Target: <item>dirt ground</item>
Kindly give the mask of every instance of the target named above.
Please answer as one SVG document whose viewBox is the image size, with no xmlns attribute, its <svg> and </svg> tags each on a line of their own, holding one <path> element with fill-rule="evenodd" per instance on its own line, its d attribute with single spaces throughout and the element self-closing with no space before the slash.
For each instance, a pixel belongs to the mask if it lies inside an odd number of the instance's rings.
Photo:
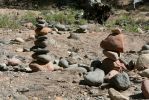
<svg viewBox="0 0 149 100">
<path fill-rule="evenodd" d="M 103 89 L 100 87 L 91 87 L 84 85 L 80 85 L 80 80 L 83 80 L 83 74 L 77 71 L 72 71 L 65 70 L 61 71 L 55 71 L 50 73 L 46 72 L 42 72 L 28 73 L 24 72 L 4 71 L 0 71 L 0 100 L 26 100 L 27 98 L 30 100 L 55 100 L 57 96 L 67 100 L 109 100 L 108 95 L 107 88 Z M 48 34 L 49 42 L 49 46 L 50 54 L 56 56 L 57 58 L 64 57 L 69 57 L 69 51 L 74 48 L 78 50 L 77 54 L 82 58 L 77 63 L 85 64 L 89 66 L 93 60 L 98 59 L 102 61 L 105 57 L 102 53 L 102 48 L 100 48 L 100 42 L 106 37 L 110 34 L 110 30 L 106 27 L 105 30 L 101 30 L 100 32 L 95 32 L 91 30 L 98 28 L 105 28 L 101 26 L 90 25 L 90 32 L 81 34 L 77 33 L 77 35 L 79 38 L 78 40 L 66 38 L 71 34 L 68 32 L 64 32 L 66 33 L 61 35 L 59 34 Z M 20 57 L 24 60 L 23 64 L 27 65 L 32 61 L 31 54 L 34 52 L 16 52 L 15 50 L 18 48 L 25 48 L 30 49 L 33 45 L 34 39 L 28 40 L 30 34 L 34 32 L 33 30 L 24 29 L 18 30 L 0 29 L 0 62 L 2 63 L 7 62 L 8 56 L 16 55 Z M 137 52 L 141 49 L 141 47 L 149 41 L 149 34 L 130 33 L 123 31 L 125 38 L 125 51 L 122 55 L 122 58 L 128 62 L 131 60 L 136 60 L 138 56 Z M 140 83 L 133 83 L 132 81 L 132 86 L 127 90 L 122 92 L 125 96 L 135 95 L 135 89 L 140 87 Z M 6 43 L 11 40 L 15 39 L 16 37 L 20 37 L 27 41 L 20 44 L 16 44 Z M 128 73 L 135 76 L 136 75 L 133 71 Z M 3 44 L 1 41 L 5 42 Z"/>
</svg>

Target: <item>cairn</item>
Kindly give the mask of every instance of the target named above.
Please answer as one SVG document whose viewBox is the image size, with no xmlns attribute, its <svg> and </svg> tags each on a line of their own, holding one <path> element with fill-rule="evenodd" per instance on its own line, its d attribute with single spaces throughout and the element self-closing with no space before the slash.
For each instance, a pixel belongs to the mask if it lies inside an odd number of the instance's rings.
<svg viewBox="0 0 149 100">
<path fill-rule="evenodd" d="M 112 32 L 106 39 L 102 40 L 101 44 L 100 45 L 104 50 L 103 49 L 103 53 L 107 58 L 103 60 L 102 67 L 105 72 L 108 76 L 108 79 L 112 78 L 115 75 L 122 71 L 128 69 L 125 66 L 125 65 L 121 59 L 120 58 L 120 53 L 124 52 L 124 42 L 123 37 L 125 36 L 121 33 L 120 29 L 115 29 L 113 30 L 112 31 Z"/>
<path fill-rule="evenodd" d="M 36 40 L 34 41 L 35 47 L 34 45 L 31 49 L 31 51 L 35 52 L 32 55 L 33 60 L 30 64 L 29 66 L 32 70 L 32 71 L 36 72 L 37 71 L 52 71 L 53 69 L 50 63 L 50 56 L 47 54 L 49 53 L 48 46 L 48 39 L 47 35 L 49 32 L 53 32 L 52 31 L 49 27 L 48 29 L 48 25 L 47 22 L 41 17 L 37 17 L 39 18 L 36 18 L 37 23 L 36 26 L 37 27 L 35 31 L 36 35 L 35 36 Z"/>
</svg>

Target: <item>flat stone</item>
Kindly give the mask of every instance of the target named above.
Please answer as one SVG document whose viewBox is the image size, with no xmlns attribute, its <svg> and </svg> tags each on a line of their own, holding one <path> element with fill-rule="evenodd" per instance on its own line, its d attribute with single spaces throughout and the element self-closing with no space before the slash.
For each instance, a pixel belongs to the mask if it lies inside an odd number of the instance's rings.
<svg viewBox="0 0 149 100">
<path fill-rule="evenodd" d="M 110 81 L 111 84 L 116 88 L 120 90 L 125 90 L 129 88 L 130 84 L 130 82 L 128 74 L 124 72 L 123 72 L 121 73 L 120 73 L 114 76 Z"/>
<path fill-rule="evenodd" d="M 46 48 L 40 48 L 36 46 L 33 47 L 29 50 L 32 51 L 38 54 L 45 54 L 49 53 L 49 50 Z"/>
<path fill-rule="evenodd" d="M 65 25 L 60 24 L 56 24 L 55 26 L 58 30 L 59 31 L 66 31 L 67 29 Z"/>
<path fill-rule="evenodd" d="M 138 73 L 143 77 L 148 77 L 149 79 L 149 69 L 146 69 L 140 72 Z"/>
<path fill-rule="evenodd" d="M 79 39 L 78 35 L 74 33 L 70 33 L 69 37 L 66 38 L 71 39 L 78 40 Z"/>
<path fill-rule="evenodd" d="M 37 40 L 34 42 L 35 46 L 36 46 L 40 48 L 44 48 L 48 47 L 48 41 L 47 40 L 45 41 L 41 41 Z"/>
<path fill-rule="evenodd" d="M 143 54 L 149 54 L 149 50 L 144 50 L 139 53 Z"/>
<path fill-rule="evenodd" d="M 12 66 L 16 66 L 21 64 L 22 63 L 19 59 L 15 58 L 12 58 L 8 60 L 7 64 Z"/>
<path fill-rule="evenodd" d="M 36 39 L 39 41 L 44 41 L 48 39 L 47 36 L 36 36 Z"/>
<path fill-rule="evenodd" d="M 103 50 L 103 54 L 110 59 L 115 61 L 119 59 L 119 56 L 117 52 L 107 51 L 108 50 Z"/>
<path fill-rule="evenodd" d="M 142 92 L 146 99 L 149 99 L 149 80 L 144 80 L 142 83 L 142 87 L 141 88 Z"/>
<path fill-rule="evenodd" d="M 88 25 L 83 25 L 79 26 L 79 28 L 74 32 L 79 33 L 86 33 L 88 28 Z"/>
<path fill-rule="evenodd" d="M 17 42 L 24 43 L 25 42 L 21 37 L 20 39 L 19 37 L 14 40 Z"/>
<path fill-rule="evenodd" d="M 50 62 L 51 58 L 49 55 L 43 55 L 45 54 L 41 55 L 38 55 L 36 59 L 36 60 L 41 62 L 46 63 Z"/>
<path fill-rule="evenodd" d="M 60 66 L 64 68 L 68 68 L 69 66 L 69 65 L 68 61 L 64 58 L 62 58 L 61 60 L 60 58 L 59 65 Z"/>
<path fill-rule="evenodd" d="M 46 35 L 51 32 L 52 32 L 52 29 L 47 27 L 43 27 L 45 28 L 37 28 L 35 31 L 37 36 L 38 35 Z"/>
<path fill-rule="evenodd" d="M 46 20 L 42 19 L 40 19 L 36 21 L 40 24 L 42 24 L 46 23 Z"/>
<path fill-rule="evenodd" d="M 48 26 L 48 24 L 47 23 L 41 24 L 37 23 L 39 24 L 36 24 L 36 27 L 39 28 L 43 28 Z"/>
<path fill-rule="evenodd" d="M 93 86 L 98 86 L 102 84 L 104 80 L 105 75 L 104 71 L 100 69 L 96 69 L 95 71 L 88 72 L 88 73 L 85 77 L 84 75 L 84 79 L 86 83 L 87 84 Z"/>
<path fill-rule="evenodd" d="M 137 60 L 135 68 L 140 71 L 146 69 L 148 69 L 149 67 L 149 54 L 143 54 L 139 55 L 139 56 Z"/>
<path fill-rule="evenodd" d="M 86 69 L 82 67 L 71 66 L 67 68 L 64 70 L 73 71 L 74 71 L 82 73 L 87 73 L 87 70 Z"/>
<path fill-rule="evenodd" d="M 111 88 L 108 90 L 109 96 L 111 99 L 112 100 L 130 100 L 128 99 L 130 98 L 126 97 L 119 92 L 112 88 Z"/>
<path fill-rule="evenodd" d="M 54 71 L 54 66 L 52 62 L 46 63 L 38 62 L 34 61 L 29 64 L 30 69 L 34 72 L 40 71 L 49 72 Z"/>
<path fill-rule="evenodd" d="M 101 48 L 106 49 L 104 50 L 119 52 L 124 52 L 124 35 L 117 29 L 118 30 L 114 30 L 113 29 L 112 34 L 109 35 L 106 39 L 102 40 L 102 42 L 100 44 Z"/>
<path fill-rule="evenodd" d="M 115 75 L 119 74 L 119 72 L 115 70 L 111 70 L 105 77 L 105 80 L 109 80 L 113 78 Z"/>
</svg>

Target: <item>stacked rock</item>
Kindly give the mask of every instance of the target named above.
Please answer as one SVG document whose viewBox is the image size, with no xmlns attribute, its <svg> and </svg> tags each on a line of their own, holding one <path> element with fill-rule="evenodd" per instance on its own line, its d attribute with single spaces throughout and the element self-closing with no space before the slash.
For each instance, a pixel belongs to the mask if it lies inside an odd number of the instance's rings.
<svg viewBox="0 0 149 100">
<path fill-rule="evenodd" d="M 121 32 L 120 29 L 116 29 L 112 30 L 112 32 L 106 39 L 102 40 L 101 44 L 100 45 L 104 50 L 103 49 L 103 53 L 107 58 L 103 60 L 102 65 L 102 69 L 106 72 L 104 73 L 108 75 L 107 76 L 106 78 L 110 79 L 121 71 L 125 69 L 126 69 L 126 68 L 123 62 L 122 61 L 121 59 L 120 61 L 120 53 L 123 52 L 124 52 L 124 39 L 123 41 L 124 36 Z"/>
<path fill-rule="evenodd" d="M 52 71 L 53 69 L 50 62 L 50 56 L 47 54 L 49 53 L 48 46 L 48 37 L 46 36 L 49 32 L 53 32 L 52 31 L 51 29 L 47 27 L 48 25 L 46 21 L 41 17 L 39 17 L 35 20 L 37 21 L 36 27 L 37 27 L 35 31 L 36 35 L 35 36 L 36 40 L 34 42 L 35 46 L 32 47 L 31 50 L 32 51 L 35 53 L 32 55 L 33 60 L 34 59 L 30 64 L 29 66 L 32 70 L 33 71 Z"/>
</svg>

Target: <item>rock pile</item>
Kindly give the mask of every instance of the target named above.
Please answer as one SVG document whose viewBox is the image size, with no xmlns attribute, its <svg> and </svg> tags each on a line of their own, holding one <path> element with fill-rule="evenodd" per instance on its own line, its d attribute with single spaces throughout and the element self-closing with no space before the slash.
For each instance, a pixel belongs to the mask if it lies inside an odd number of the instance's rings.
<svg viewBox="0 0 149 100">
<path fill-rule="evenodd" d="M 47 54 L 49 53 L 48 46 L 48 37 L 46 36 L 49 32 L 53 32 L 52 31 L 49 27 L 48 29 L 48 25 L 47 22 L 41 17 L 39 17 L 35 20 L 37 20 L 36 28 L 37 27 L 35 31 L 36 33 L 36 40 L 34 42 L 35 46 L 32 47 L 31 50 L 32 51 L 35 53 L 32 55 L 33 60 L 34 59 L 30 64 L 29 66 L 32 70 L 33 71 L 51 71 L 55 69 L 53 68 L 52 68 L 50 60 L 50 56 Z"/>
</svg>

